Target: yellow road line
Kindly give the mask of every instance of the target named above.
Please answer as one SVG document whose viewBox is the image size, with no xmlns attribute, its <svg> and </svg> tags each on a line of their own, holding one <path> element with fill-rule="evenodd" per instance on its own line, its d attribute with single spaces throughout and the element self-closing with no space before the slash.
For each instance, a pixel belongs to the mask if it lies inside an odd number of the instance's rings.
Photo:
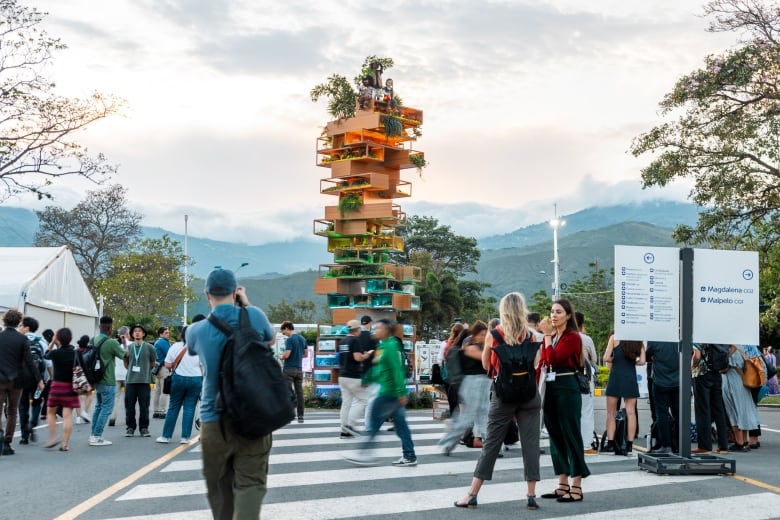
<svg viewBox="0 0 780 520">
<path fill-rule="evenodd" d="M 765 489 L 780 494 L 780 487 L 776 486 L 747 477 L 737 474 L 727 476 L 735 479 L 757 487 Z"/>
<path fill-rule="evenodd" d="M 189 445 L 181 445 L 155 461 L 144 467 L 99 493 L 55 518 L 55 520 L 74 520 L 80 515 L 88 511 L 118 492 L 132 484 L 150 472 L 174 458 L 188 449 L 199 440 L 199 436 L 196 436 Z"/>
</svg>

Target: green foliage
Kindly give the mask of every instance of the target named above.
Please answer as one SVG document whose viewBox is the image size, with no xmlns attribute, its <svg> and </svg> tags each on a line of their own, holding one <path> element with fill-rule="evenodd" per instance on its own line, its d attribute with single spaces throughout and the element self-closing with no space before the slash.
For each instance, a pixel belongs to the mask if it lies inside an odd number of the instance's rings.
<svg viewBox="0 0 780 520">
<path fill-rule="evenodd" d="M 350 213 L 359 210 L 363 205 L 363 200 L 361 195 L 357 193 L 347 193 L 342 195 L 339 201 L 339 210 L 342 217 L 344 217 Z"/>
<path fill-rule="evenodd" d="M 384 126 L 384 132 L 386 137 L 396 137 L 404 135 L 404 131 L 403 122 L 396 116 L 391 114 L 389 115 L 382 116 L 382 123 Z"/>
<path fill-rule="evenodd" d="M 410 162 L 415 166 L 419 175 L 422 176 L 422 172 L 423 168 L 427 167 L 428 163 L 422 154 L 417 153 L 413 154 L 410 154 L 409 157 Z"/>
<path fill-rule="evenodd" d="M 428 409 L 432 408 L 434 399 L 434 394 L 426 390 L 419 392 L 410 392 L 408 395 L 408 400 L 406 408 L 413 409 Z"/>
<path fill-rule="evenodd" d="M 456 278 L 451 273 L 446 273 L 439 277 L 433 272 L 428 272 L 423 285 L 418 288 L 417 292 L 420 298 L 421 311 L 417 316 L 417 331 L 419 337 L 424 341 L 440 337 L 449 326 L 455 316 L 461 313 L 463 302 Z"/>
<path fill-rule="evenodd" d="M 181 272 L 186 259 L 179 243 L 165 234 L 161 239 L 144 239 L 132 244 L 127 253 L 118 255 L 112 259 L 109 275 L 97 283 L 97 293 L 104 296 L 106 314 L 116 317 L 123 322 L 133 320 L 149 320 L 154 326 L 167 325 L 180 320 L 177 314 L 179 304 L 184 301 L 185 291 Z M 191 301 L 195 298 L 194 292 L 188 286 L 186 295 Z"/>
<path fill-rule="evenodd" d="M 0 5 L 0 142 L 0 201 L 19 193 L 34 193 L 39 199 L 52 197 L 47 188 L 56 180 L 73 174 L 99 183 L 115 172 L 115 167 L 108 165 L 103 154 L 89 156 L 86 148 L 72 139 L 74 134 L 95 122 L 118 112 L 122 104 L 121 100 L 95 92 L 89 98 L 68 98 L 55 94 L 55 82 L 43 75 L 44 71 L 50 70 L 54 53 L 66 47 L 59 39 L 50 37 L 41 27 L 45 13 L 23 5 L 15 0 L 3 0 Z"/>
<path fill-rule="evenodd" d="M 692 200 L 705 208 L 695 227 L 679 226 L 674 237 L 687 244 L 704 244 L 723 249 L 751 249 L 760 251 L 761 296 L 766 305 L 761 319 L 763 330 L 776 333 L 779 327 L 780 299 L 776 293 L 779 251 L 780 245 L 776 239 L 780 226 L 780 72 L 777 66 L 780 61 L 780 10 L 774 5 L 753 1 L 715 0 L 705 5 L 705 13 L 711 16 L 710 30 L 714 32 L 732 31 L 741 35 L 741 44 L 720 54 L 705 57 L 701 68 L 681 77 L 660 104 L 665 121 L 634 140 L 631 150 L 634 155 L 654 154 L 654 158 L 642 171 L 643 186 L 665 186 L 678 179 L 693 180 Z"/>
<path fill-rule="evenodd" d="M 313 102 L 317 102 L 321 97 L 328 96 L 328 113 L 335 119 L 341 119 L 354 117 L 356 109 L 358 94 L 353 88 L 345 77 L 338 74 L 334 74 L 329 76 L 326 82 L 316 85 L 310 92 L 310 97 Z"/>
<path fill-rule="evenodd" d="M 374 76 L 374 70 L 371 65 L 374 63 L 379 63 L 382 67 L 384 71 L 386 71 L 394 66 L 394 62 L 392 58 L 378 57 L 374 55 L 370 55 L 365 58 L 361 68 L 360 74 L 354 78 L 354 85 L 361 86 L 363 77 L 368 76 Z M 384 85 L 375 85 L 375 87 L 381 87 Z"/>
<path fill-rule="evenodd" d="M 591 264 L 591 272 L 579 279 L 572 281 L 561 296 L 570 300 L 574 306 L 575 310 L 583 313 L 585 317 L 585 331 L 593 339 L 598 355 L 602 355 L 609 337 L 613 329 L 614 317 L 614 303 L 613 272 L 608 273 L 603 269 L 598 269 L 597 264 Z"/>
<path fill-rule="evenodd" d="M 601 388 L 606 388 L 608 382 L 610 369 L 605 366 L 597 366 L 597 382 L 596 387 Z"/>
<path fill-rule="evenodd" d="M 529 312 L 534 312 L 539 313 L 541 317 L 549 316 L 552 303 L 552 299 L 544 289 L 535 292 L 526 301 Z"/>
<path fill-rule="evenodd" d="M 71 249 L 75 260 L 88 286 L 94 293 L 98 281 L 107 275 L 111 269 L 111 260 L 126 251 L 129 243 L 140 235 L 140 227 L 141 215 L 127 208 L 126 189 L 117 183 L 100 190 L 88 191 L 85 199 L 69 210 L 54 206 L 48 206 L 42 211 L 36 211 L 39 221 L 39 227 L 34 239 L 35 246 L 57 246 L 66 245 Z"/>
<path fill-rule="evenodd" d="M 481 254 L 475 238 L 457 235 L 451 231 L 450 226 L 440 225 L 437 218 L 425 216 L 411 216 L 404 228 L 399 228 L 399 234 L 404 237 L 405 254 L 409 263 L 409 259 L 417 252 L 424 252 L 430 255 L 430 264 L 426 267 L 438 276 L 449 272 L 458 279 L 468 273 L 477 273 L 476 267 Z"/>
<path fill-rule="evenodd" d="M 317 340 L 318 334 L 318 329 L 306 329 L 308 330 L 303 330 L 299 332 L 301 336 L 305 338 L 307 345 L 315 345 Z"/>
<path fill-rule="evenodd" d="M 281 302 L 275 305 L 269 304 L 266 311 L 267 317 L 271 323 L 279 323 L 288 320 L 294 323 L 315 323 L 316 307 L 315 301 L 307 300 L 299 300 L 289 304 L 284 298 Z"/>
</svg>

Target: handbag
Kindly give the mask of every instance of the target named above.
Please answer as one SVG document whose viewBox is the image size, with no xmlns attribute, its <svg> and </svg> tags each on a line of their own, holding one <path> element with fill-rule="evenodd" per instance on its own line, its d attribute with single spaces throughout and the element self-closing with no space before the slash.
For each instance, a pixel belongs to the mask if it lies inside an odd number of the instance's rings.
<svg viewBox="0 0 780 520">
<path fill-rule="evenodd" d="M 182 359 L 187 350 L 186 345 L 180 352 L 176 358 L 172 366 L 172 369 L 168 376 L 165 377 L 163 381 L 163 386 L 162 390 L 163 394 L 169 395 L 171 391 L 172 381 L 172 377 L 175 371 Z"/>
<path fill-rule="evenodd" d="M 777 367 L 769 363 L 766 357 L 765 357 L 762 352 L 761 357 L 762 359 L 766 368 L 767 378 L 767 380 L 771 379 L 777 375 L 778 371 L 777 372 Z"/>
<path fill-rule="evenodd" d="M 74 351 L 74 357 L 72 381 L 72 388 L 75 393 L 81 395 L 90 393 L 93 389 L 91 384 L 88 381 L 81 365 L 78 353 Z"/>
<path fill-rule="evenodd" d="M 590 388 L 591 370 L 589 362 L 585 360 L 583 355 L 583 362 L 578 370 L 575 371 L 575 376 L 579 386 L 581 394 L 588 395 L 590 394 Z"/>
<path fill-rule="evenodd" d="M 766 384 L 766 373 L 764 370 L 764 364 L 761 358 L 759 356 L 748 358 L 742 350 L 738 348 L 739 351 L 744 361 L 744 366 L 742 372 L 742 377 L 743 385 L 748 388 L 759 388 Z"/>
</svg>

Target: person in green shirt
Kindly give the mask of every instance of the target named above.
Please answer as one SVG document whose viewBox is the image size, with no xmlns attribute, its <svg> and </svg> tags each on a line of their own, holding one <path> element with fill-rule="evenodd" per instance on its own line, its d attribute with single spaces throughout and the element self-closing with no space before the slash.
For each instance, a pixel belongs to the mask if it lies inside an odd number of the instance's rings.
<svg viewBox="0 0 780 520">
<path fill-rule="evenodd" d="M 133 437 L 137 424 L 140 428 L 139 432 L 142 437 L 150 437 L 149 429 L 149 410 L 151 398 L 150 384 L 152 379 L 151 369 L 156 365 L 156 353 L 154 348 L 151 344 L 144 341 L 148 331 L 141 325 L 137 323 L 129 330 L 134 342 L 128 345 L 124 363 L 127 369 L 125 399 L 126 425 L 126 437 Z M 138 424 L 136 420 L 135 409 L 137 403 L 139 407 L 139 413 Z"/>
<path fill-rule="evenodd" d="M 355 465 L 373 465 L 377 460 L 368 453 L 373 446 L 375 437 L 381 426 L 388 418 L 392 417 L 396 434 L 402 441 L 402 457 L 391 464 L 395 466 L 416 466 L 417 460 L 410 430 L 406 420 L 405 407 L 407 400 L 406 382 L 401 350 L 403 347 L 400 340 L 393 335 L 394 325 L 386 318 L 375 321 L 375 337 L 379 341 L 371 369 L 364 376 L 364 383 L 378 383 L 379 389 L 378 394 L 371 405 L 367 430 L 367 439 L 362 445 L 359 454 L 344 459 Z"/>
<path fill-rule="evenodd" d="M 100 317 L 99 334 L 92 339 L 93 346 L 100 348 L 100 362 L 106 369 L 100 382 L 95 385 L 95 391 L 96 403 L 92 419 L 92 427 L 89 442 L 89 446 L 109 446 L 113 443 L 103 438 L 103 431 L 114 407 L 116 391 L 116 383 L 115 374 L 116 358 L 123 359 L 126 353 L 116 340 L 111 337 L 113 322 L 112 318 L 108 316 Z"/>
</svg>

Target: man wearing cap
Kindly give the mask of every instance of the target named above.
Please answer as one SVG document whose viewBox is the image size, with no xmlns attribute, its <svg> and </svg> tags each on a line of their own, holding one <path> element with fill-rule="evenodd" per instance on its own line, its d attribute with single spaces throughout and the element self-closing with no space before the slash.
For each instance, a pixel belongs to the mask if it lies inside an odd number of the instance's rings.
<svg viewBox="0 0 780 520">
<path fill-rule="evenodd" d="M 156 363 L 156 353 L 154 348 L 151 344 L 144 341 L 148 331 L 141 325 L 136 323 L 129 331 L 134 341 L 128 347 L 124 360 L 125 367 L 127 368 L 125 398 L 126 424 L 126 437 L 133 437 L 137 424 L 140 428 L 139 432 L 142 437 L 150 437 L 149 429 L 149 411 L 151 395 L 150 386 L 152 379 L 152 370 Z M 135 408 L 137 402 L 139 407 L 139 414 L 138 423 L 136 423 Z"/>
<path fill-rule="evenodd" d="M 113 410 L 116 393 L 116 381 L 115 374 L 116 358 L 124 359 L 125 352 L 116 340 L 111 337 L 113 321 L 111 317 L 102 316 L 99 323 L 99 334 L 93 338 L 93 344 L 100 349 L 100 363 L 106 368 L 102 378 L 95 386 L 96 405 L 93 413 L 91 434 L 89 440 L 89 446 L 105 446 L 113 444 L 102 437 L 104 429 Z"/>
<path fill-rule="evenodd" d="M 252 440 L 236 435 L 229 423 L 222 423 L 220 414 L 216 407 L 216 397 L 219 387 L 219 372 L 221 355 L 226 342 L 226 336 L 207 319 L 191 324 L 187 332 L 187 346 L 190 353 L 199 355 L 203 371 L 203 386 L 200 415 L 201 427 L 201 450 L 209 504 L 214 518 L 259 518 L 261 505 L 267 489 L 268 463 L 272 442 L 271 434 Z M 214 315 L 233 328 L 238 328 L 239 308 L 233 303 L 237 300 L 246 308 L 252 325 L 258 332 L 263 341 L 272 341 L 275 337 L 274 330 L 263 311 L 250 305 L 243 287 L 238 287 L 233 272 L 217 268 L 208 275 L 204 292 Z"/>
<path fill-rule="evenodd" d="M 344 439 L 359 437 L 360 435 L 356 428 L 357 420 L 364 416 L 369 394 L 368 388 L 362 384 L 363 367 L 365 362 L 372 356 L 374 350 L 365 350 L 359 339 L 361 333 L 360 324 L 357 320 L 351 320 L 347 323 L 348 335 L 340 341 L 339 350 L 340 371 L 338 380 L 341 391 L 342 403 L 340 411 L 341 432 L 340 437 Z"/>
<path fill-rule="evenodd" d="M 303 380 L 302 359 L 308 357 L 308 350 L 305 339 L 300 335 L 294 333 L 294 324 L 290 321 L 284 321 L 281 325 L 280 330 L 287 338 L 284 351 L 280 356 L 283 361 L 283 372 L 296 398 L 298 423 L 304 423 L 304 409 Z"/>
</svg>

